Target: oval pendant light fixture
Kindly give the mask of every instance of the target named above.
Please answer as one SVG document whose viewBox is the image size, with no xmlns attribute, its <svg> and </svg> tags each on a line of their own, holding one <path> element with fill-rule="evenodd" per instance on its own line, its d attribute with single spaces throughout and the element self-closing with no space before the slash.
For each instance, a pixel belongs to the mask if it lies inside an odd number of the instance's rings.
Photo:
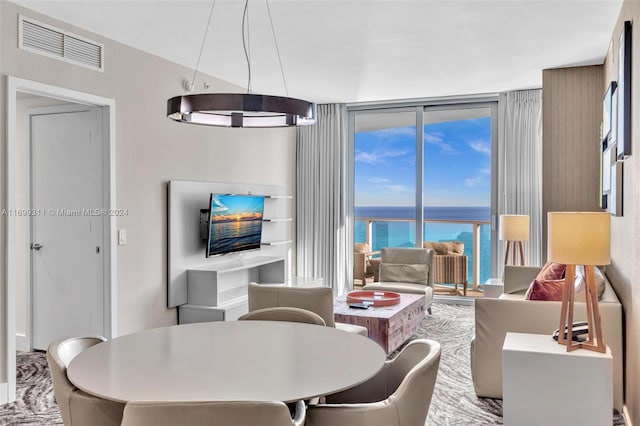
<svg viewBox="0 0 640 426">
<path fill-rule="evenodd" d="M 251 83 L 251 66 L 244 34 L 248 29 L 247 15 L 248 11 L 248 0 L 245 1 L 242 23 L 243 44 L 248 70 L 247 93 L 212 93 L 190 94 L 172 97 L 167 102 L 167 117 L 179 122 L 222 127 L 246 128 L 266 128 L 310 125 L 316 123 L 316 104 L 304 100 L 288 97 L 265 95 L 250 93 Z M 186 86 L 192 87 L 195 79 L 212 18 L 216 0 L 213 0 L 208 22 L 192 82 Z M 265 0 L 271 26 L 274 41 L 280 62 L 281 74 L 288 95 L 285 78 L 268 2 Z"/>
</svg>

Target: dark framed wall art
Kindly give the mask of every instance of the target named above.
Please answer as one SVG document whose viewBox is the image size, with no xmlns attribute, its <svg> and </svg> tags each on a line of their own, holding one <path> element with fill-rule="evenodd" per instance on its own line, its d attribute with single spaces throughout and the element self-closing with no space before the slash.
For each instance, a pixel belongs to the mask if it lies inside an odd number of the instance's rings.
<svg viewBox="0 0 640 426">
<path fill-rule="evenodd" d="M 617 105 L 617 159 L 623 159 L 631 155 L 631 82 L 632 46 L 631 21 L 625 21 L 624 26 L 618 41 L 618 58 Z"/>
<path fill-rule="evenodd" d="M 614 95 L 617 85 L 615 81 L 612 81 L 609 86 L 605 94 L 603 101 L 603 110 L 602 133 L 602 139 L 605 147 L 615 142 L 615 139 L 611 137 L 618 132 L 613 131 L 616 122 L 613 114 L 614 110 L 613 105 Z"/>
<path fill-rule="evenodd" d="M 623 161 L 619 160 L 611 164 L 610 187 L 610 194 L 608 202 L 608 211 L 614 216 L 623 216 Z"/>
<path fill-rule="evenodd" d="M 615 144 L 606 146 L 606 140 L 603 140 L 601 144 L 602 151 L 600 165 L 600 192 L 599 194 L 600 208 L 609 212 L 614 216 L 623 216 L 623 166 L 624 162 L 621 160 L 617 160 L 617 148 Z"/>
<path fill-rule="evenodd" d="M 609 137 L 609 145 L 616 144 L 617 142 L 617 127 L 618 109 L 618 105 L 617 94 L 618 96 L 617 83 L 616 87 L 613 91 L 611 98 L 611 131 Z M 616 82 L 612 82 L 613 85 Z"/>
<path fill-rule="evenodd" d="M 599 199 L 601 208 L 608 211 L 609 207 L 609 203 L 611 196 L 611 176 L 612 154 L 612 148 L 615 152 L 615 147 L 607 146 L 605 137 L 601 143 L 600 181 L 600 190 Z"/>
</svg>

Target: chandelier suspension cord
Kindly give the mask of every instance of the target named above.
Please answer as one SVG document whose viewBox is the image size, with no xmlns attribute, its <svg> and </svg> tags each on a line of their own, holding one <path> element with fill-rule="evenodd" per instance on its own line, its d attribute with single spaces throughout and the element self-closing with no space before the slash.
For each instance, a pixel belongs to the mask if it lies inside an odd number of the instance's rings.
<svg viewBox="0 0 640 426">
<path fill-rule="evenodd" d="M 203 51 L 207 37 L 208 33 L 212 20 L 213 13 L 216 2 L 216 0 L 213 0 L 212 5 L 210 11 L 208 20 L 204 35 L 199 54 L 196 66 L 194 70 L 193 77 L 190 84 L 191 92 L 195 86 L 195 81 Z"/>
<path fill-rule="evenodd" d="M 249 27 L 248 20 L 249 22 L 248 11 L 248 0 L 246 0 L 243 13 L 242 24 L 242 39 L 244 52 L 247 63 L 248 73 L 247 93 L 251 93 L 251 74 L 250 51 L 250 46 Z M 245 37 L 245 30 L 246 32 L 246 40 Z"/>
<path fill-rule="evenodd" d="M 271 13 L 268 0 L 265 0 L 265 2 L 267 9 L 273 37 L 276 50 L 279 62 L 281 74 L 285 90 L 286 97 L 288 95 L 288 88 L 286 82 L 283 66 L 280 53 L 276 35 L 274 27 Z"/>
</svg>

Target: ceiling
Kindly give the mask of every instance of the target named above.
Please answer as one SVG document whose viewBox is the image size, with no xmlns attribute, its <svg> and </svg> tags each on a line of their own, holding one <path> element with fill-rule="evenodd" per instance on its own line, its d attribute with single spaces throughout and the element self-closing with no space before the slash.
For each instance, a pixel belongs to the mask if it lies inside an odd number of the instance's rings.
<svg viewBox="0 0 640 426">
<path fill-rule="evenodd" d="M 337 102 L 361 102 L 466 95 L 542 87 L 542 69 L 549 68 L 603 63 L 623 0 L 501 0 L 268 0 L 288 88 L 288 95 L 320 103 Z M 211 1 L 140 0 L 136 1 L 114 0 L 12 0 L 21 5 L 109 38 L 193 68 L 196 64 L 211 6 Z M 241 25 L 244 2 L 240 0 L 217 0 L 199 68 L 204 72 L 243 87 L 247 87 L 247 69 L 242 46 Z M 286 95 L 281 75 L 265 2 L 261 0 L 250 0 L 249 11 L 252 91 L 265 94 Z M 176 82 L 176 93 L 181 90 L 180 82 Z"/>
</svg>

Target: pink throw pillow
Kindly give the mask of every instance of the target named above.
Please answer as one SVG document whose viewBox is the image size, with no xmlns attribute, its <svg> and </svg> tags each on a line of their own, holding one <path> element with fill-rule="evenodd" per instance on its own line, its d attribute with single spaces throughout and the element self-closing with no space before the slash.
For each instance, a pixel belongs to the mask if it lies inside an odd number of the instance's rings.
<svg viewBox="0 0 640 426">
<path fill-rule="evenodd" d="M 542 267 L 535 280 L 559 280 L 565 278 L 566 265 L 552 262 L 548 262 Z"/>
<path fill-rule="evenodd" d="M 526 300 L 560 301 L 562 301 L 562 294 L 565 281 L 564 279 L 548 280 L 541 280 L 537 279 L 532 282 L 527 291 L 525 297 Z"/>
</svg>

